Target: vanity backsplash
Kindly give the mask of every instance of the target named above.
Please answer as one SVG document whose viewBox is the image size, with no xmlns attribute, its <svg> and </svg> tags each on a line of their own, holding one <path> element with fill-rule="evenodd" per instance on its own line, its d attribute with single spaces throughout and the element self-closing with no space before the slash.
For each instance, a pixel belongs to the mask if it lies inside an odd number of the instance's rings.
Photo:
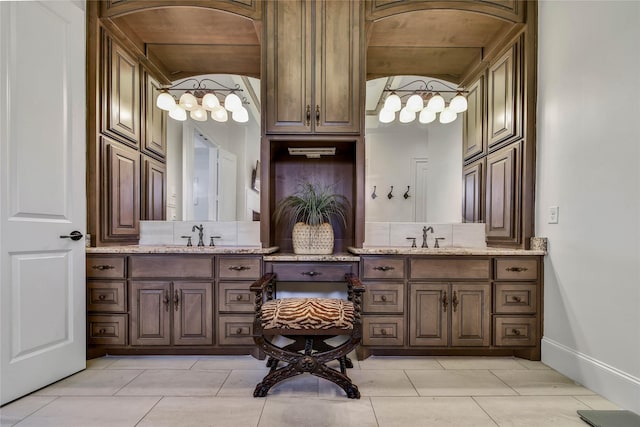
<svg viewBox="0 0 640 427">
<path fill-rule="evenodd" d="M 260 247 L 260 222 L 254 221 L 224 221 L 220 222 L 214 221 L 140 221 L 140 245 L 187 245 L 187 238 L 182 236 L 191 236 L 192 246 L 197 246 L 199 239 L 199 230 L 193 228 L 203 226 L 203 244 L 209 247 L 212 235 L 216 246 L 241 246 Z"/>
<path fill-rule="evenodd" d="M 411 247 L 413 237 L 417 247 L 422 247 L 424 230 L 426 226 L 426 242 L 429 248 L 435 247 L 435 238 L 444 238 L 439 240 L 439 247 L 443 248 L 450 247 L 461 247 L 482 248 L 486 247 L 484 223 L 451 223 L 447 224 L 402 222 L 365 222 L 365 239 L 363 247 Z"/>
</svg>

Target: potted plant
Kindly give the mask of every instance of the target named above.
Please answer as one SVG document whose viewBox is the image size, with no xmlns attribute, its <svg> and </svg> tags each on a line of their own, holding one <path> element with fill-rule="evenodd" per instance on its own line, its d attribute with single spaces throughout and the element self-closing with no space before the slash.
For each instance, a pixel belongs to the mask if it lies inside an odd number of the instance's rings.
<svg viewBox="0 0 640 427">
<path fill-rule="evenodd" d="M 320 186 L 309 183 L 303 183 L 295 193 L 282 199 L 277 203 L 274 213 L 276 224 L 287 218 L 290 226 L 293 225 L 292 236 L 294 254 L 333 254 L 334 234 L 331 222 L 337 220 L 346 227 L 346 219 L 349 209 L 348 200 L 342 195 L 331 192 L 329 187 L 321 188 Z"/>
</svg>

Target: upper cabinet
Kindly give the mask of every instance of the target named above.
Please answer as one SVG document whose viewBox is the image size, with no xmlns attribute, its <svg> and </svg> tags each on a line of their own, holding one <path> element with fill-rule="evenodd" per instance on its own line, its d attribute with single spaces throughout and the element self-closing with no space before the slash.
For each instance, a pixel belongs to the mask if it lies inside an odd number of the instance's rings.
<svg viewBox="0 0 640 427">
<path fill-rule="evenodd" d="M 364 2 L 353 0 L 321 1 L 310 0 L 267 2 L 265 12 L 265 41 L 263 73 L 265 108 L 265 131 L 269 134 L 303 133 L 308 134 L 360 134 L 362 129 L 361 100 L 364 89 L 363 47 L 362 43 Z"/>
<path fill-rule="evenodd" d="M 484 106 L 484 76 L 480 76 L 474 83 L 470 85 L 467 96 L 468 108 L 467 112 L 463 116 L 463 150 L 464 160 L 468 160 L 482 154 L 486 154 L 486 140 L 484 134 L 484 115 L 486 110 Z"/>
<path fill-rule="evenodd" d="M 157 107 L 155 101 L 160 93 L 160 84 L 147 73 L 145 73 L 145 129 L 145 135 L 142 150 L 146 153 L 161 158 L 166 157 L 166 121 L 167 113 Z"/>
</svg>

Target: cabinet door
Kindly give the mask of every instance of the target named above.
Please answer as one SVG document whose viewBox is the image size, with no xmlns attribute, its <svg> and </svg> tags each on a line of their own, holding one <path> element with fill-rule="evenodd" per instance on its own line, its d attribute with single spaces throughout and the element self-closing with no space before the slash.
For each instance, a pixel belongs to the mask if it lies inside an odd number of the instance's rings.
<svg viewBox="0 0 640 427">
<path fill-rule="evenodd" d="M 488 242 L 519 243 L 520 189 L 521 162 L 520 157 L 521 148 L 520 143 L 515 143 L 491 154 L 487 158 L 486 207 L 486 233 Z"/>
<path fill-rule="evenodd" d="M 484 218 L 482 209 L 484 205 L 484 171 L 485 159 L 481 159 L 465 167 L 463 171 L 463 182 L 462 217 L 464 223 L 471 223 L 482 222 Z"/>
<path fill-rule="evenodd" d="M 171 283 L 166 281 L 158 282 L 139 282 L 133 281 L 130 283 L 129 304 L 131 312 L 130 325 L 130 335 L 131 345 L 170 345 L 171 296 Z"/>
<path fill-rule="evenodd" d="M 139 238 L 140 199 L 140 156 L 137 151 L 103 138 L 103 173 L 104 181 L 102 198 L 103 202 L 103 240 L 134 240 Z"/>
<path fill-rule="evenodd" d="M 452 284 L 451 289 L 451 314 L 452 318 L 451 333 L 451 346 L 490 346 L 491 299 L 489 283 L 482 284 L 474 283 L 472 284 Z"/>
<path fill-rule="evenodd" d="M 141 218 L 144 220 L 165 220 L 166 216 L 166 165 L 142 155 L 143 162 L 142 191 L 142 214 Z"/>
<path fill-rule="evenodd" d="M 499 58 L 489 67 L 488 74 L 488 143 L 490 148 L 499 144 L 514 141 L 522 136 L 522 100 L 521 79 L 520 42 L 516 42 Z"/>
<path fill-rule="evenodd" d="M 267 133 L 307 133 L 311 131 L 311 76 L 312 70 L 311 59 L 312 55 L 311 38 L 311 2 L 303 0 L 295 1 L 267 1 L 265 8 L 265 24 L 267 31 L 265 43 L 265 74 L 264 79 L 266 91 L 265 108 L 265 129 Z"/>
<path fill-rule="evenodd" d="M 145 136 L 143 142 L 142 148 L 144 152 L 164 158 L 166 155 L 166 120 L 167 114 L 156 106 L 156 99 L 161 92 L 159 83 L 145 72 L 145 106 L 144 110 L 145 124 Z"/>
<path fill-rule="evenodd" d="M 413 346 L 446 346 L 448 343 L 448 313 L 451 308 L 449 302 L 450 295 L 449 284 L 443 283 L 436 283 L 432 284 L 411 284 L 410 293 L 410 298 L 411 304 L 409 316 L 409 344 Z"/>
<path fill-rule="evenodd" d="M 213 345 L 213 312 L 212 283 L 196 282 L 174 282 L 172 299 L 174 314 L 173 327 L 174 345 Z"/>
<path fill-rule="evenodd" d="M 134 146 L 139 146 L 140 138 L 140 71 L 138 61 L 108 36 L 104 35 L 103 40 L 105 65 L 103 69 L 105 73 L 104 80 L 103 106 L 105 114 L 103 120 L 104 132 L 117 137 L 123 141 Z"/>
<path fill-rule="evenodd" d="M 360 48 L 361 19 L 364 2 L 345 0 L 336 1 L 316 1 L 314 14 L 315 22 L 315 51 L 314 55 L 315 65 L 314 101 L 312 105 L 314 125 L 314 132 L 319 133 L 360 133 L 361 123 L 360 113 L 361 103 L 361 84 L 366 80 L 362 70 Z"/>
<path fill-rule="evenodd" d="M 465 161 L 486 152 L 486 142 L 484 134 L 484 115 L 485 111 L 484 104 L 484 76 L 482 76 L 468 88 L 469 92 L 467 96 L 468 109 L 463 116 L 463 154 Z"/>
</svg>

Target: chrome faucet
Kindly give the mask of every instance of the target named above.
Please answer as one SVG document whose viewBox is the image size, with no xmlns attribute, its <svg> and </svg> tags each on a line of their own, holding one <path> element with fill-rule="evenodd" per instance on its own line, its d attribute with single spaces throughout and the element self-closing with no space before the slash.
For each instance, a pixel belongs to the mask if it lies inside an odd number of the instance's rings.
<svg viewBox="0 0 640 427">
<path fill-rule="evenodd" d="M 421 247 L 424 248 L 428 248 L 427 239 L 427 232 L 429 232 L 430 231 L 433 235 L 433 229 L 430 225 L 429 227 L 424 226 L 423 229 L 423 242 Z"/>
<path fill-rule="evenodd" d="M 204 228 L 202 224 L 199 226 L 194 225 L 192 228 L 192 232 L 195 232 L 197 229 L 199 232 L 199 239 L 197 247 L 198 246 L 204 246 L 203 237 L 203 232 Z"/>
</svg>

